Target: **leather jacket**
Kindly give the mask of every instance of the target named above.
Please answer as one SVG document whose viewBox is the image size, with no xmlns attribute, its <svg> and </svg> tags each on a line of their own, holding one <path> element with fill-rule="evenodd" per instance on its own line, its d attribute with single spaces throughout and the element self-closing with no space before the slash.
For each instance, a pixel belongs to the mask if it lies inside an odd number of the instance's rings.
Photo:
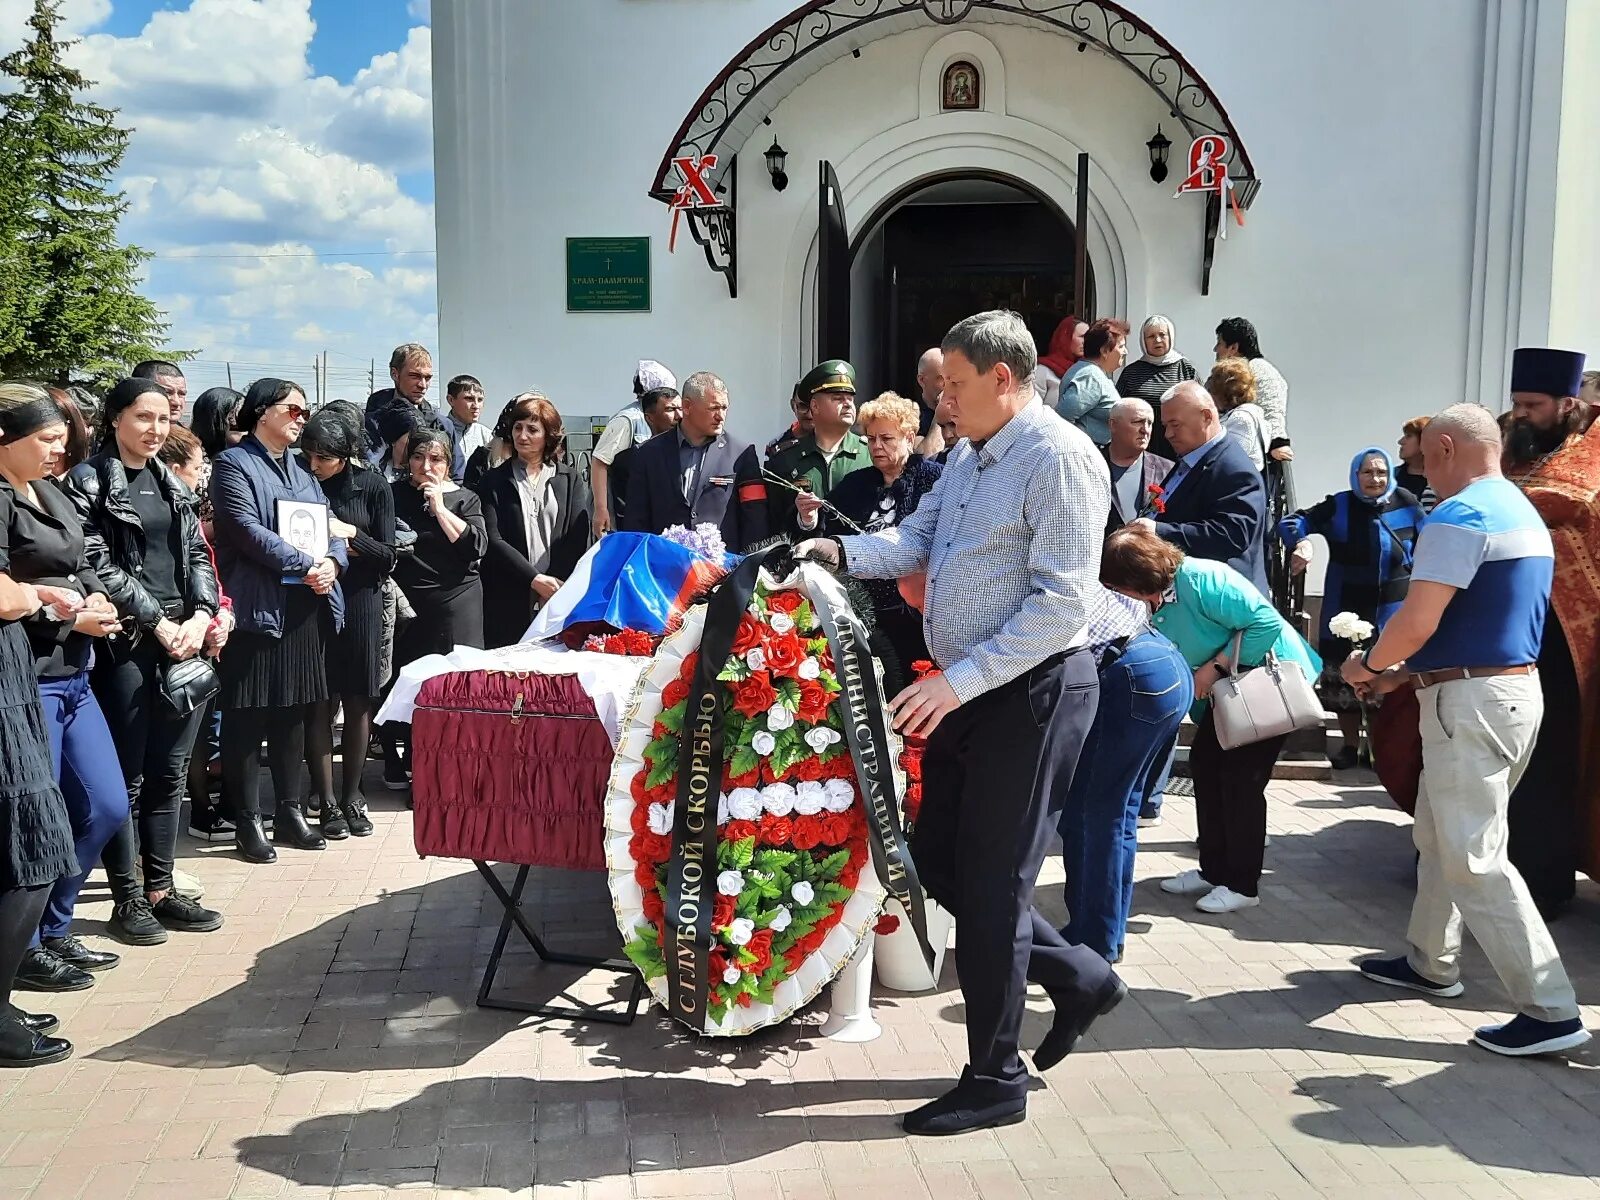
<svg viewBox="0 0 1600 1200">
<path fill-rule="evenodd" d="M 144 528 L 133 506 L 124 465 L 114 452 L 102 452 L 73 468 L 62 482 L 85 528 L 86 557 L 121 616 L 143 632 L 153 631 L 166 615 L 161 604 L 143 587 L 142 574 L 146 549 Z M 217 578 L 200 524 L 198 497 L 158 459 L 151 459 L 148 469 L 176 515 L 182 552 L 175 556 L 176 582 L 184 603 L 184 618 L 203 610 L 215 616 L 220 606 Z"/>
</svg>

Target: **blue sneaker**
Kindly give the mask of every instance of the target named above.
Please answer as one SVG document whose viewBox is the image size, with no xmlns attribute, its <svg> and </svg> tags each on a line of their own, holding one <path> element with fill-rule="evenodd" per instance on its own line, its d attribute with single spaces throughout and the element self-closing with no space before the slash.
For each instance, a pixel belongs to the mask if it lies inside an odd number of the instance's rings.
<svg viewBox="0 0 1600 1200">
<path fill-rule="evenodd" d="M 1460 981 L 1447 984 L 1436 983 L 1421 976 L 1410 965 L 1406 956 L 1389 959 L 1372 959 L 1363 961 L 1359 966 L 1359 970 L 1365 977 L 1389 986 L 1404 988 L 1440 998 L 1453 998 L 1461 995 L 1465 989 Z"/>
<path fill-rule="evenodd" d="M 1578 1047 L 1590 1040 L 1591 1035 L 1582 1025 L 1580 1018 L 1554 1022 L 1540 1020 L 1524 1015 L 1518 1015 L 1505 1024 L 1484 1026 L 1476 1030 L 1473 1040 L 1485 1049 L 1505 1056 L 1529 1056 L 1554 1053 Z"/>
</svg>

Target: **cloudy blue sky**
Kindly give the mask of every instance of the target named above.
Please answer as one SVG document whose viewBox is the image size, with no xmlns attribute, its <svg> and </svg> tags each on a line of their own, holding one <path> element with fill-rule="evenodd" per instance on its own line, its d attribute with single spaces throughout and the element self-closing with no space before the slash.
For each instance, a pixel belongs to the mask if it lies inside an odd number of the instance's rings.
<svg viewBox="0 0 1600 1200">
<path fill-rule="evenodd" d="M 264 374 L 286 374 L 310 384 L 313 357 L 329 351 L 330 394 L 363 397 L 368 362 L 404 340 L 432 343 L 436 333 L 428 0 L 64 0 L 68 33 L 81 39 L 70 57 L 95 82 L 95 98 L 118 109 L 134 133 L 120 181 L 132 204 L 123 235 L 152 252 L 147 291 L 172 319 L 171 345 L 199 352 L 190 367 L 191 391 L 223 381 L 231 360 L 236 383 Z M 32 0 L 0 0 L 0 54 L 21 42 Z"/>
</svg>

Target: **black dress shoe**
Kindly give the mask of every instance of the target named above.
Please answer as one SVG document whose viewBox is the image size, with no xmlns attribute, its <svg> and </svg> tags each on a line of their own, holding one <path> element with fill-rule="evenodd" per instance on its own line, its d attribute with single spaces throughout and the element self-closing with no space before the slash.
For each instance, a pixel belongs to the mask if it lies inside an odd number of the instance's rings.
<svg viewBox="0 0 1600 1200">
<path fill-rule="evenodd" d="M 14 988 L 18 990 L 45 992 L 68 992 L 88 989 L 94 985 L 94 977 L 87 972 L 69 964 L 45 948 L 32 948 L 27 951 L 15 977 Z"/>
<path fill-rule="evenodd" d="M 326 838 L 310 828 L 299 805 L 295 803 L 280 803 L 275 810 L 274 843 L 287 845 L 295 849 L 308 850 L 322 850 L 326 848 Z"/>
<path fill-rule="evenodd" d="M 356 837 L 370 836 L 374 831 L 374 826 L 368 815 L 364 798 L 358 795 L 352 799 L 340 802 L 340 808 L 345 818 L 350 834 Z"/>
<path fill-rule="evenodd" d="M 240 814 L 236 819 L 236 827 L 234 836 L 235 848 L 240 857 L 251 863 L 262 864 L 275 862 L 277 857 L 274 847 L 267 841 L 259 814 Z"/>
<path fill-rule="evenodd" d="M 1071 1010 L 1058 1007 L 1055 1020 L 1033 1056 L 1036 1069 L 1041 1072 L 1048 1070 L 1070 1054 L 1078 1041 L 1097 1018 L 1111 1012 L 1128 995 L 1128 987 L 1113 973 L 1094 1001 L 1088 1005 Z"/>
<path fill-rule="evenodd" d="M 962 1084 L 943 1096 L 905 1115 L 901 1120 L 905 1133 L 923 1136 L 945 1136 L 1021 1123 L 1026 1117 L 1026 1095 L 995 1101 L 984 1101 Z"/>
<path fill-rule="evenodd" d="M 27 1024 L 28 1018 L 18 1019 L 7 1014 L 0 1017 L 0 1068 L 23 1068 L 46 1065 L 64 1060 L 72 1054 L 72 1043 L 40 1033 Z"/>
<path fill-rule="evenodd" d="M 42 939 L 44 948 L 66 963 L 82 970 L 92 972 L 111 969 L 120 964 L 120 955 L 113 952 L 91 950 L 75 936 L 70 934 L 63 937 Z"/>
<path fill-rule="evenodd" d="M 27 1014 L 13 1005 L 6 1004 L 6 1014 L 18 1021 L 32 1033 L 41 1034 L 53 1033 L 60 1025 L 59 1019 L 51 1014 Z"/>
</svg>

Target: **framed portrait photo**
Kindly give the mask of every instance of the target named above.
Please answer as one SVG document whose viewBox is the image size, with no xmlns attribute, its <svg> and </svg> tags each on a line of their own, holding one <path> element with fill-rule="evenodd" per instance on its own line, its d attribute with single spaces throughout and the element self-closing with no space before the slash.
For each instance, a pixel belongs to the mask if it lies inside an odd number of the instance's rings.
<svg viewBox="0 0 1600 1200">
<path fill-rule="evenodd" d="M 321 502 L 280 499 L 276 501 L 276 532 L 294 548 L 308 555 L 314 565 L 327 556 L 330 548 L 329 507 Z"/>
</svg>

